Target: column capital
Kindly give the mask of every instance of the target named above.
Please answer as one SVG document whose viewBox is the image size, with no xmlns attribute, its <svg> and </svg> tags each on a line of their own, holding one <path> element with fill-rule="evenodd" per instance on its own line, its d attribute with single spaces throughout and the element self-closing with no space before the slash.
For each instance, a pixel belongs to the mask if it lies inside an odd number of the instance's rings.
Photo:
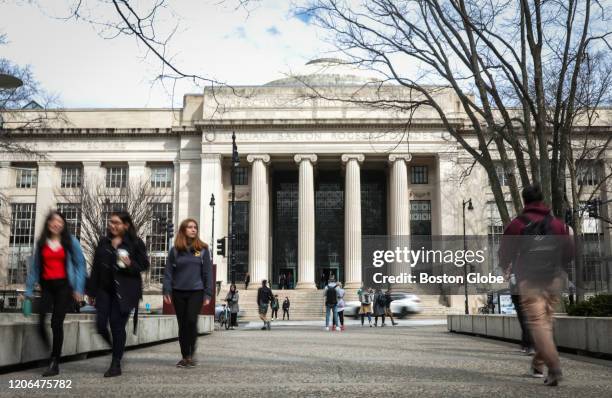
<svg viewBox="0 0 612 398">
<path fill-rule="evenodd" d="M 391 153 L 393 154 L 389 154 L 388 160 L 391 164 L 392 163 L 399 160 L 401 161 L 402 160 L 406 162 L 410 162 L 412 158 L 412 155 L 408 153 Z"/>
<path fill-rule="evenodd" d="M 223 156 L 219 153 L 201 153 L 200 156 L 202 162 L 220 162 Z"/>
<path fill-rule="evenodd" d="M 264 164 L 268 164 L 270 161 L 270 155 L 266 154 L 248 154 L 247 157 L 247 162 L 252 163 L 257 160 L 262 160 Z"/>
<path fill-rule="evenodd" d="M 365 159 L 365 156 L 362 154 L 342 154 L 341 156 L 341 160 L 343 164 L 349 163 L 348 162 L 352 159 L 353 159 L 357 160 L 359 164 L 363 163 Z"/>
<path fill-rule="evenodd" d="M 318 158 L 316 154 L 295 154 L 294 156 L 294 160 L 296 163 L 300 163 L 302 161 L 306 160 L 310 160 L 311 163 L 316 163 L 317 159 Z"/>
</svg>

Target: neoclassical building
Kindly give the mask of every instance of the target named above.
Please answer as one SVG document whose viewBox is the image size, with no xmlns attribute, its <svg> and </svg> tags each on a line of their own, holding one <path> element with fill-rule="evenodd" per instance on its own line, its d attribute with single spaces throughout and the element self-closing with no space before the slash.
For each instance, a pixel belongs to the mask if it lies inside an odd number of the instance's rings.
<svg viewBox="0 0 612 398">
<path fill-rule="evenodd" d="M 10 208 L 2 209 L 10 220 L 0 236 L 0 274 L 2 285 L 12 289 L 24 282 L 25 262 L 49 208 L 57 207 L 65 213 L 76 233 L 82 216 L 78 203 L 64 199 L 87 182 L 98 181 L 111 191 L 138 181 L 148 181 L 160 197 L 153 212 L 174 221 L 175 231 L 181 219 L 192 217 L 199 220 L 202 238 L 214 247 L 216 239 L 228 236 L 230 217 L 232 136 L 235 132 L 240 161 L 236 171 L 236 267 L 228 270 L 228 258 L 214 254 L 218 281 L 228 282 L 233 271 L 240 282 L 249 271 L 252 284 L 266 278 L 277 284 L 282 274 L 289 277 L 295 288 L 315 289 L 322 276 L 334 275 L 350 287 L 357 287 L 362 283 L 361 255 L 362 237 L 380 235 L 459 235 L 463 233 L 462 201 L 472 199 L 474 210 L 469 211 L 466 221 L 467 234 L 498 236 L 503 229 L 483 170 L 472 166 L 473 160 L 450 138 L 433 109 L 419 108 L 412 116 L 393 109 L 378 109 L 363 105 L 323 98 L 358 92 L 365 99 L 381 93 L 379 88 L 363 85 L 368 80 L 354 71 L 327 67 L 326 59 L 309 62 L 301 75 L 276 80 L 260 86 L 206 88 L 203 93 L 185 95 L 181 109 L 64 109 L 42 127 L 16 132 L 12 137 L 45 157 L 29 156 L 17 153 L 0 153 L 0 189 Z M 154 223 L 147 235 L 152 267 L 147 279 L 150 292 L 158 292 L 168 246 L 164 229 Z M 455 124 L 469 123 L 451 89 L 436 88 L 436 95 Z M 408 93 L 399 86 L 385 87 L 384 95 L 400 98 Z M 609 230 L 596 226 L 594 232 L 605 242 Z M 34 118 L 39 110 L 19 111 L 20 117 Z M 11 117 L 5 117 L 5 128 L 11 128 Z M 215 207 L 209 206 L 212 194 L 215 198 Z M 321 92 L 313 97 L 312 88 Z"/>
</svg>

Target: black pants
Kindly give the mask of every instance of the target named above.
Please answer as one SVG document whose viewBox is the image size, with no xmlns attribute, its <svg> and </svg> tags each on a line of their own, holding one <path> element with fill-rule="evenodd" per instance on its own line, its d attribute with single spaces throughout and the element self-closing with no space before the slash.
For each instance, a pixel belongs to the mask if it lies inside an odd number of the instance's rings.
<svg viewBox="0 0 612 398">
<path fill-rule="evenodd" d="M 190 291 L 173 290 L 172 297 L 179 327 L 179 341 L 181 352 L 183 358 L 191 358 L 194 354 L 196 349 L 197 333 L 197 326 L 198 316 L 202 307 L 204 298 L 204 290 Z"/>
<path fill-rule="evenodd" d="M 63 323 L 67 312 L 72 304 L 72 290 L 67 279 L 55 279 L 53 280 L 41 280 L 42 295 L 39 310 L 39 333 L 46 346 L 50 346 L 49 337 L 45 327 L 46 313 L 52 312 L 51 321 L 51 326 L 53 338 L 52 352 L 51 357 L 60 357 L 62 349 L 64 335 L 63 332 Z"/>
<path fill-rule="evenodd" d="M 533 342 L 528 328 L 527 321 L 525 314 L 521 305 L 520 299 L 520 295 L 512 295 L 511 298 L 516 311 L 518 320 L 522 331 L 521 338 L 521 346 L 524 348 L 533 348 Z"/>
<path fill-rule="evenodd" d="M 272 318 L 277 318 L 278 316 L 278 308 L 274 309 L 272 309 L 271 319 Z"/>
<path fill-rule="evenodd" d="M 112 358 L 118 361 L 122 359 L 127 338 L 126 329 L 126 325 L 131 312 L 121 312 L 120 305 L 118 299 L 115 293 L 110 293 L 100 289 L 96 297 L 96 320 L 98 333 L 112 346 Z M 110 335 L 108 328 L 110 323 Z"/>
<path fill-rule="evenodd" d="M 283 320 L 285 320 L 285 315 L 287 316 L 287 320 L 289 320 L 289 309 L 283 309 Z"/>
<path fill-rule="evenodd" d="M 386 323 L 385 322 L 385 315 L 380 315 L 380 316 L 382 319 L 381 325 L 382 324 Z M 378 315 L 375 315 L 375 325 L 379 324 L 378 323 L 378 319 L 379 317 Z"/>
<path fill-rule="evenodd" d="M 341 326 L 344 326 L 344 310 L 340 311 L 338 311 L 338 319 L 340 323 Z M 336 326 L 337 326 L 334 321 L 333 325 Z"/>
<path fill-rule="evenodd" d="M 234 326 L 237 327 L 238 325 L 237 320 L 237 316 L 238 314 L 234 312 L 233 311 L 230 315 L 230 326 Z"/>
</svg>

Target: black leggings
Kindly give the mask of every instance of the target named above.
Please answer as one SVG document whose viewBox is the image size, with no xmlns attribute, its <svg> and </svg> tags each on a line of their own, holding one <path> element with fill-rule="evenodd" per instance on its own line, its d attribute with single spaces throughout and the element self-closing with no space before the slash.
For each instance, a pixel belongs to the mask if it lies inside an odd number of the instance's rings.
<svg viewBox="0 0 612 398">
<path fill-rule="evenodd" d="M 45 325 L 46 317 L 46 313 L 52 310 L 51 325 L 53 340 L 51 357 L 60 357 L 62 349 L 64 336 L 63 331 L 63 323 L 67 312 L 72 302 L 72 290 L 67 279 L 55 279 L 53 280 L 41 280 L 40 284 L 42 291 L 41 299 L 39 309 L 39 333 L 46 346 L 50 346 L 49 336 L 48 336 Z"/>
<path fill-rule="evenodd" d="M 277 318 L 278 316 L 278 308 L 274 309 L 272 309 L 271 319 L 272 318 Z"/>
<path fill-rule="evenodd" d="M 287 316 L 287 320 L 289 320 L 289 309 L 283 309 L 283 320 L 285 320 L 285 315 Z"/>
<path fill-rule="evenodd" d="M 172 294 L 172 298 L 177 318 L 179 329 L 179 341 L 181 352 L 183 358 L 191 358 L 196 350 L 198 316 L 202 307 L 204 299 L 204 290 L 190 291 L 173 290 Z"/>
<path fill-rule="evenodd" d="M 340 311 L 338 311 L 338 319 L 340 323 L 341 326 L 344 326 L 344 310 Z M 335 323 L 334 321 L 334 327 L 335 325 L 336 327 Z"/>
<path fill-rule="evenodd" d="M 120 305 L 115 293 L 109 293 L 100 289 L 96 297 L 96 321 L 98 333 L 105 339 L 108 344 L 112 346 L 112 358 L 118 361 L 122 359 L 127 338 L 126 329 L 127 322 L 130 316 L 130 312 L 121 312 Z M 108 326 L 109 322 L 111 331 L 109 335 Z M 112 334 L 112 340 L 110 335 Z"/>
</svg>

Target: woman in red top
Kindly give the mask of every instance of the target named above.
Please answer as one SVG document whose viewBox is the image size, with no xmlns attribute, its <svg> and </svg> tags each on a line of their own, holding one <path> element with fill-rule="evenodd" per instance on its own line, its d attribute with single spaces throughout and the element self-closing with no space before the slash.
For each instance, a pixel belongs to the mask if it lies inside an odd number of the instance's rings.
<svg viewBox="0 0 612 398">
<path fill-rule="evenodd" d="M 79 303 L 82 299 L 86 270 L 85 261 L 78 240 L 68 233 L 64 216 L 56 211 L 51 211 L 47 217 L 41 236 L 38 240 L 26 284 L 26 297 L 32 299 L 34 286 L 37 282 L 41 288 L 41 297 L 39 309 L 39 332 L 46 345 L 50 346 L 49 338 L 46 332 L 45 323 L 46 313 L 52 311 L 51 325 L 53 340 L 50 367 L 43 373 L 44 377 L 57 375 L 59 371 L 59 363 L 63 342 L 63 324 L 65 317 L 73 298 Z"/>
</svg>

